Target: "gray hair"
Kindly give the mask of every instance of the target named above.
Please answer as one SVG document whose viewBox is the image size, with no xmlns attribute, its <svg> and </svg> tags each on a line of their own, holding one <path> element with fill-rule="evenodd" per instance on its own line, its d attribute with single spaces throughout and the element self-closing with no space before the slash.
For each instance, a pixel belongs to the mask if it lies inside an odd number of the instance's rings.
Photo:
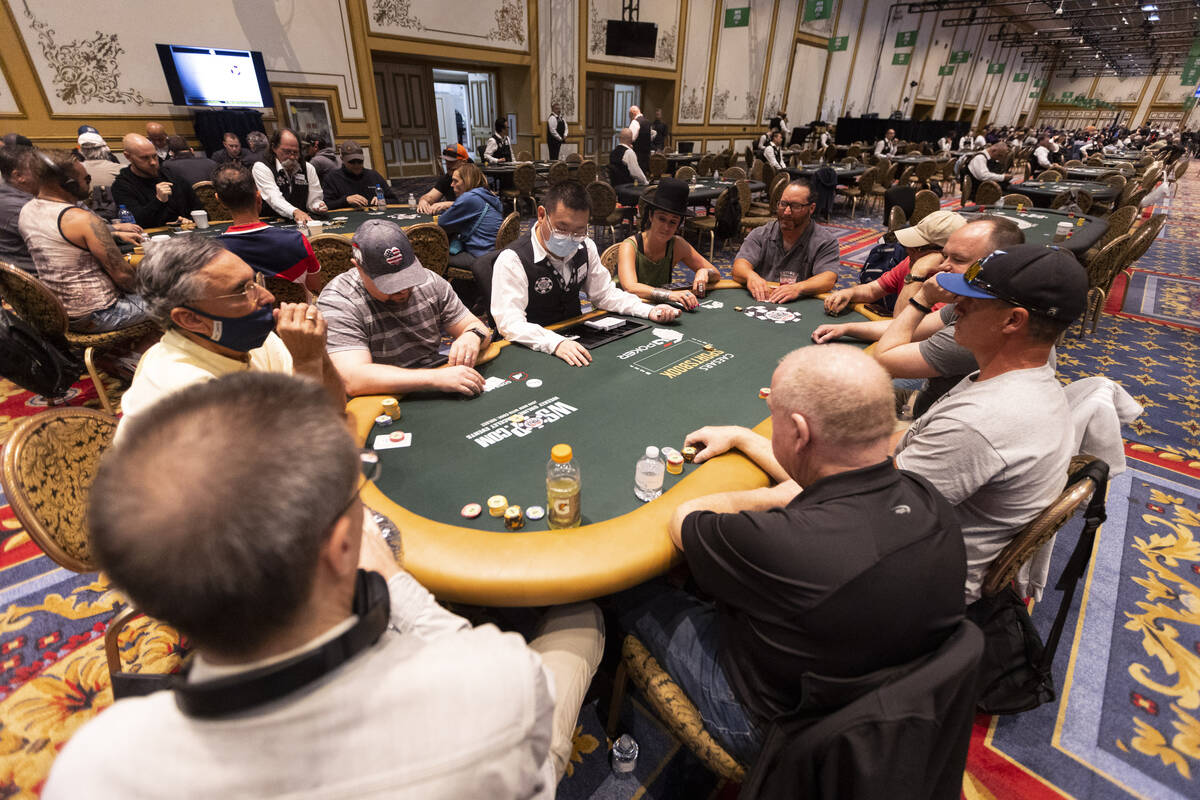
<svg viewBox="0 0 1200 800">
<path fill-rule="evenodd" d="M 344 423 L 343 412 L 316 381 L 273 373 L 250 371 L 196 384 L 169 395 L 126 422 L 122 439 L 104 457 L 90 495 L 89 530 L 96 556 L 114 582 L 145 612 L 174 626 L 206 650 L 234 657 L 247 656 L 294 623 L 311 596 L 321 552 L 336 521 L 349 510 L 360 468 L 356 445 Z M 305 458 L 295 458 L 294 442 L 303 442 Z"/>
<path fill-rule="evenodd" d="M 201 273 L 204 267 L 226 250 L 215 239 L 194 235 L 183 237 L 176 237 L 168 241 L 155 243 L 137 268 L 137 293 L 144 299 L 149 316 L 165 330 L 171 326 L 170 311 L 200 298 L 206 286 Z"/>
<path fill-rule="evenodd" d="M 106 145 L 85 144 L 80 146 L 80 149 L 85 161 L 98 160 L 110 160 L 111 156 L 111 149 Z"/>
<path fill-rule="evenodd" d="M 256 152 L 264 150 L 270 142 L 264 132 L 258 131 L 252 131 L 247 134 L 246 140 L 251 151 Z"/>
</svg>

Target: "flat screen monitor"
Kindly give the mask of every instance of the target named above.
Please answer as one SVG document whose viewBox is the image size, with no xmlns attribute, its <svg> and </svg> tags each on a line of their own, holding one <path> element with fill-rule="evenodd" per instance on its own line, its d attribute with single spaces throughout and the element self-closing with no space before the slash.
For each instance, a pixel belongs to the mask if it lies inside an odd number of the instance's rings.
<svg viewBox="0 0 1200 800">
<path fill-rule="evenodd" d="M 635 22 L 609 19 L 606 24 L 606 55 L 654 59 L 656 51 L 657 24 L 646 22 Z"/>
<path fill-rule="evenodd" d="M 174 105 L 220 107 L 248 107 L 257 108 L 274 106 L 261 52 L 188 46 L 156 44 L 157 49 Z"/>
</svg>

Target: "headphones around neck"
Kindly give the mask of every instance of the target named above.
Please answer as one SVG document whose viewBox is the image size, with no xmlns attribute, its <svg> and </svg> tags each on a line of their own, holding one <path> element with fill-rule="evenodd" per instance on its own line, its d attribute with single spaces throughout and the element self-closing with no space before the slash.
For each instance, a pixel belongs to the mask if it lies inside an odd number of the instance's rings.
<svg viewBox="0 0 1200 800">
<path fill-rule="evenodd" d="M 186 716 L 208 719 L 220 718 L 249 710 L 261 705 L 281 699 L 327 675 L 376 642 L 387 629 L 390 616 L 390 599 L 386 580 L 378 573 L 359 569 L 357 576 L 352 610 L 360 617 L 351 628 L 315 650 L 307 651 L 285 661 L 250 671 L 202 682 L 187 682 L 187 672 L 170 677 L 177 705 Z"/>
</svg>

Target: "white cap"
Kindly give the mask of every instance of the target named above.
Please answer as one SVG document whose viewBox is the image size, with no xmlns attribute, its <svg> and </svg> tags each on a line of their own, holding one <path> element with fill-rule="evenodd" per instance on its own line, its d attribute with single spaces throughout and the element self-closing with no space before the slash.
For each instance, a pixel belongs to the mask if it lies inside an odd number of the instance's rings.
<svg viewBox="0 0 1200 800">
<path fill-rule="evenodd" d="M 645 456 L 652 459 L 657 459 L 659 456 L 659 449 L 655 446 L 648 446 L 645 452 Z"/>
</svg>

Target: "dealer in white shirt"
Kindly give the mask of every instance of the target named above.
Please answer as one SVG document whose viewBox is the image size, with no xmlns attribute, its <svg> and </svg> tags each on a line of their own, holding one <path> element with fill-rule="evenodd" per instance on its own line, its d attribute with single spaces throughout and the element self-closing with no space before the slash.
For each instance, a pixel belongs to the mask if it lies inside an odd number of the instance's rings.
<svg viewBox="0 0 1200 800">
<path fill-rule="evenodd" d="M 321 185 L 315 169 L 311 164 L 300 159 L 300 143 L 294 132 L 282 127 L 275 132 L 270 141 L 271 154 L 253 165 L 252 172 L 256 185 L 264 203 L 280 216 L 298 223 L 307 222 L 311 219 L 310 213 L 322 213 L 327 210 Z"/>
<path fill-rule="evenodd" d="M 616 287 L 607 268 L 601 264 L 595 243 L 587 235 L 590 213 L 588 197 L 582 185 L 572 180 L 551 186 L 537 212 L 538 220 L 531 230 L 498 255 L 493 266 L 491 312 L 501 334 L 510 341 L 544 353 L 551 353 L 572 366 L 584 367 L 592 361 L 589 351 L 577 342 L 543 327 L 581 314 L 580 292 L 585 293 L 594 308 L 662 323 L 673 321 L 681 312 L 672 306 L 647 304 L 634 295 Z"/>
</svg>

